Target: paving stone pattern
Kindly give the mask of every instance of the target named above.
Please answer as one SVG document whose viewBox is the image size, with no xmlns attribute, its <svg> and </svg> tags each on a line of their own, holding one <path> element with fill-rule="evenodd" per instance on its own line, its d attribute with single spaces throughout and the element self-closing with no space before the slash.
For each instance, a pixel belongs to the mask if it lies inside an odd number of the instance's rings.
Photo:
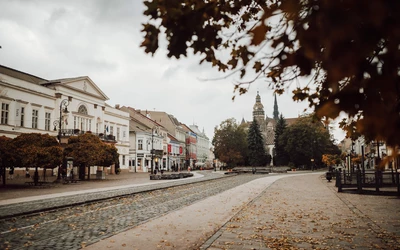
<svg viewBox="0 0 400 250">
<path fill-rule="evenodd" d="M 262 193 L 227 223 L 200 248 L 209 250 L 234 249 L 246 250 L 255 249 L 345 249 L 400 249 L 400 212 L 399 199 L 395 197 L 369 196 L 345 193 L 337 193 L 333 183 L 327 183 L 323 177 L 317 179 L 312 175 L 299 178 L 284 178 L 277 181 Z"/>
<path fill-rule="evenodd" d="M 225 175 L 217 175 L 204 172 L 202 178 L 190 178 L 177 181 L 160 183 L 156 184 L 117 189 L 116 190 L 112 190 L 82 194 L 77 194 L 77 195 L 53 198 L 13 204 L 0 206 L 0 219 L 9 218 L 15 216 L 37 212 L 40 212 L 46 210 L 85 203 L 93 201 L 106 199 L 118 196 L 128 195 L 130 194 L 150 191 L 175 186 L 183 185 L 197 182 L 229 177 Z"/>
<path fill-rule="evenodd" d="M 2 207 L 0 214 L 5 217 L 14 214 L 28 213 L 30 211 L 37 211 L 43 208 L 47 209 L 53 206 L 59 207 L 71 203 L 80 203 L 84 201 L 122 195 L 126 196 L 93 203 L 29 215 L 22 215 L 0 220 L 0 249 L 77 249 L 128 229 L 169 212 L 191 204 L 195 202 L 258 178 L 266 176 L 254 175 L 243 175 L 215 179 L 215 174 L 204 177 L 209 180 L 204 182 L 204 178 L 188 180 L 177 183 L 164 183 L 155 185 L 136 187 L 127 189 L 83 195 L 75 197 L 67 197 L 23 204 L 16 204 L 7 206 L 8 210 Z"/>
</svg>

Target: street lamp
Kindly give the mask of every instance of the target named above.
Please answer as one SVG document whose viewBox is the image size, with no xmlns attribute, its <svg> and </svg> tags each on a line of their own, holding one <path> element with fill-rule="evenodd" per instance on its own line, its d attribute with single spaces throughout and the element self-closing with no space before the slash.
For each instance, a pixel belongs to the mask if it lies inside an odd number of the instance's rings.
<svg viewBox="0 0 400 250">
<path fill-rule="evenodd" d="M 154 145 L 154 131 L 157 131 L 155 130 L 159 127 L 155 126 L 151 129 L 152 135 L 151 140 L 152 146 L 151 153 L 152 157 L 151 170 L 152 175 L 154 172 L 154 156 L 155 152 Z"/>
<path fill-rule="evenodd" d="M 67 114 L 69 112 L 67 108 L 67 107 L 69 104 L 69 103 L 68 99 L 65 99 L 60 102 L 60 107 L 59 120 L 57 121 L 56 119 L 53 123 L 54 127 L 54 131 L 56 128 L 58 123 L 58 136 L 57 136 L 59 144 L 61 145 L 61 137 L 62 133 L 61 129 L 62 123 L 62 115 L 63 113 Z M 60 166 L 58 170 L 57 179 L 59 180 L 61 179 L 61 175 Z M 65 162 L 64 159 L 62 164 L 64 165 L 67 164 L 63 162 Z M 63 109 L 64 106 L 64 111 Z"/>
<path fill-rule="evenodd" d="M 67 107 L 69 104 L 69 103 L 68 99 L 65 99 L 60 102 L 59 117 L 59 121 L 55 120 L 53 124 L 54 125 L 54 129 L 55 131 L 58 124 L 58 135 L 57 137 L 60 144 L 61 144 L 61 137 L 62 133 L 61 129 L 62 123 L 62 116 L 63 112 L 65 114 L 69 113 Z M 64 106 L 64 110 L 63 108 Z"/>
</svg>

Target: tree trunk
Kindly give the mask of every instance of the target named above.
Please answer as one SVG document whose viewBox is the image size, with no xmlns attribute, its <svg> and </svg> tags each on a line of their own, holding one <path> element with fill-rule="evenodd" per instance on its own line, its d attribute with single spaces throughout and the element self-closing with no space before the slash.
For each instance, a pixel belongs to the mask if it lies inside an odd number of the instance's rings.
<svg viewBox="0 0 400 250">
<path fill-rule="evenodd" d="M 80 180 L 84 180 L 85 178 L 85 166 L 83 165 L 79 165 L 79 178 Z"/>
<path fill-rule="evenodd" d="M 47 168 L 44 168 L 43 173 L 43 181 L 46 181 L 46 174 Z"/>
<path fill-rule="evenodd" d="M 61 180 L 61 166 L 58 166 L 57 180 Z"/>
<path fill-rule="evenodd" d="M 90 180 L 90 165 L 88 168 L 88 180 Z"/>
<path fill-rule="evenodd" d="M 6 184 L 6 167 L 3 167 L 1 171 L 2 171 L 2 178 L 3 186 L 7 185 Z"/>
<path fill-rule="evenodd" d="M 39 178 L 38 167 L 35 167 L 34 178 L 34 185 L 37 186 L 38 184 Z"/>
</svg>

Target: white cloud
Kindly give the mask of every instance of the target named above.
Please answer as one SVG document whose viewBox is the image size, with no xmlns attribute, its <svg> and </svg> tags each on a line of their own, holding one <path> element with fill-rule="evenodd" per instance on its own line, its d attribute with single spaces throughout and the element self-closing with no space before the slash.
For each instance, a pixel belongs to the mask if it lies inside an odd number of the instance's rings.
<svg viewBox="0 0 400 250">
<path fill-rule="evenodd" d="M 208 64 L 199 65 L 199 56 L 192 56 L 178 60 L 166 58 L 166 50 L 161 47 L 154 56 L 145 54 L 140 45 L 144 35 L 140 32 L 142 22 L 146 20 L 143 14 L 143 2 L 135 0 L 131 1 L 84 1 L 38 0 L 34 1 L 1 1 L 0 32 L 0 64 L 48 79 L 88 75 L 110 98 L 109 105 L 117 104 L 131 106 L 138 109 L 159 110 L 172 114 L 182 122 L 190 125 L 194 123 L 212 139 L 214 128 L 224 120 L 233 117 L 238 121 L 242 119 L 251 120 L 256 93 L 260 91 L 266 114 L 272 118 L 273 106 L 273 94 L 264 81 L 256 81 L 250 88 L 247 94 L 240 96 L 233 102 L 233 78 L 205 81 L 201 79 L 216 79 L 224 76 Z M 286 118 L 297 117 L 307 107 L 306 103 L 296 103 L 291 100 L 291 92 L 278 97 L 279 110 Z"/>
</svg>

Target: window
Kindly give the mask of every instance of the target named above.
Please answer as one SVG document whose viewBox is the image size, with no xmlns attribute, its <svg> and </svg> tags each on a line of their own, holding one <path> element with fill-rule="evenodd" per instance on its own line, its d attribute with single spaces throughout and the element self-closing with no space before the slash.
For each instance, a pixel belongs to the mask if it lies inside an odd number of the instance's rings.
<svg viewBox="0 0 400 250">
<path fill-rule="evenodd" d="M 80 129 L 81 131 L 85 131 L 85 119 L 83 118 L 79 118 L 80 122 Z"/>
<path fill-rule="evenodd" d="M 78 113 L 79 113 L 87 115 L 88 113 L 87 108 L 83 105 L 81 105 L 78 109 Z"/>
<path fill-rule="evenodd" d="M 117 127 L 117 131 L 116 140 L 119 140 L 120 136 L 120 129 L 121 128 Z"/>
<path fill-rule="evenodd" d="M 125 163 L 125 155 L 123 155 L 122 158 L 122 164 L 124 167 Z"/>
<path fill-rule="evenodd" d="M 38 127 L 38 110 L 33 109 L 32 112 L 32 128 L 37 129 Z"/>
<path fill-rule="evenodd" d="M 143 150 L 143 140 L 139 139 L 138 142 L 138 150 Z"/>
<path fill-rule="evenodd" d="M 51 117 L 51 113 L 47 112 L 45 114 L 45 130 L 49 131 L 50 129 L 50 123 Z"/>
<path fill-rule="evenodd" d="M 78 117 L 74 116 L 74 129 L 78 128 L 77 127 L 77 118 Z"/>
<path fill-rule="evenodd" d="M 113 135 L 113 126 L 110 126 L 110 134 Z"/>
<path fill-rule="evenodd" d="M 91 125 L 91 121 L 89 118 L 88 123 L 88 131 L 91 131 L 92 130 Z"/>
<path fill-rule="evenodd" d="M 126 136 L 126 131 L 124 129 L 123 134 L 124 139 Z"/>
<path fill-rule="evenodd" d="M 107 125 L 104 125 L 104 134 L 106 134 L 107 130 Z"/>
<path fill-rule="evenodd" d="M 9 104 L 3 103 L 2 102 L 1 117 L 1 124 L 8 124 L 8 118 L 9 108 Z"/>
<path fill-rule="evenodd" d="M 20 126 L 23 127 L 24 127 L 24 107 L 21 107 L 21 117 Z"/>
<path fill-rule="evenodd" d="M 99 132 L 99 123 L 96 123 L 96 134 L 100 133 Z"/>
</svg>

